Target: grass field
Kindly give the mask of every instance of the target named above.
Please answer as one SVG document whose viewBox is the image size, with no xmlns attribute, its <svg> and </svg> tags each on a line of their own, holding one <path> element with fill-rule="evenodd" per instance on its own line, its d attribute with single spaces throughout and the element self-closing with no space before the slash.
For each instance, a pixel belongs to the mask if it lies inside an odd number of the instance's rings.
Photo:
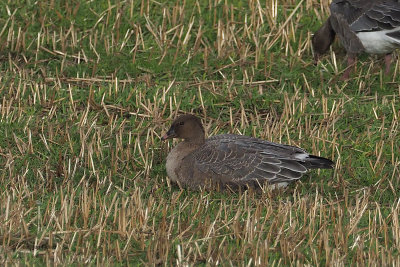
<svg viewBox="0 0 400 267">
<path fill-rule="evenodd" d="M 383 75 L 381 57 L 362 55 L 350 80 L 344 82 L 339 79 L 345 68 L 345 52 L 338 42 L 317 66 L 313 65 L 310 37 L 329 15 L 328 1 L 304 0 L 197 1 L 193 0 L 162 1 L 146 0 L 119 1 L 33 0 L 9 0 L 0 2 L 0 264 L 56 265 L 85 264 L 112 265 L 227 265 L 242 266 L 321 265 L 400 266 L 400 131 L 399 126 L 400 108 L 399 63 L 396 52 L 390 76 Z M 299 146 L 314 154 L 333 159 L 336 165 L 334 170 L 313 171 L 286 189 L 257 194 L 253 192 L 195 192 L 181 189 L 167 180 L 165 168 L 166 155 L 175 142 L 161 142 L 160 138 L 176 115 L 186 111 L 202 117 L 209 135 L 232 132 Z"/>
</svg>

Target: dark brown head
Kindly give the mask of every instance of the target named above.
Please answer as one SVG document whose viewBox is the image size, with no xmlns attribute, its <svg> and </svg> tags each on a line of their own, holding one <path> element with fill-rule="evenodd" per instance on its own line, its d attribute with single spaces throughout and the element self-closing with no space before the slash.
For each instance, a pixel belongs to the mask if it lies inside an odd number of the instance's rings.
<svg viewBox="0 0 400 267">
<path fill-rule="evenodd" d="M 315 32 L 312 38 L 312 43 L 314 54 L 314 62 L 316 65 L 318 61 L 320 56 L 326 53 L 329 49 L 335 38 L 336 33 L 335 33 L 330 22 L 330 18 L 328 18 L 326 22 Z"/>
<path fill-rule="evenodd" d="M 162 141 L 163 140 L 174 138 L 182 138 L 182 139 L 194 142 L 204 142 L 205 137 L 205 133 L 200 119 L 196 116 L 189 114 L 185 114 L 187 115 L 182 115 L 175 119 L 167 133 L 162 137 Z"/>
</svg>

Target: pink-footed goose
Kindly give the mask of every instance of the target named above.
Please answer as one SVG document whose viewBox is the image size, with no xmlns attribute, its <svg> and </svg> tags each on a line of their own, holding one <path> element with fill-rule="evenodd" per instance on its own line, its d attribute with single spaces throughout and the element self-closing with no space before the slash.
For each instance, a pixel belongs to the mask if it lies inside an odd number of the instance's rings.
<svg viewBox="0 0 400 267">
<path fill-rule="evenodd" d="M 400 2 L 392 0 L 333 0 L 330 6 L 331 15 L 323 25 L 315 33 L 312 40 L 315 63 L 322 54 L 326 53 L 337 34 L 347 52 L 347 62 L 348 66 L 342 77 L 343 80 L 348 79 L 351 70 L 355 63 L 357 54 L 364 52 L 371 54 L 386 54 L 385 59 L 385 74 L 390 74 L 391 54 L 395 49 L 400 47 Z"/>
<path fill-rule="evenodd" d="M 321 168 L 325 169 L 332 168 L 334 164 L 331 160 L 309 154 L 302 149 L 294 146 L 284 145 L 246 136 L 230 134 L 218 135 L 205 139 L 205 132 L 200 119 L 194 115 L 182 115 L 175 119 L 167 133 L 161 139 L 180 138 L 184 140 L 177 144 L 169 153 L 167 157 L 166 166 L 168 176 L 172 181 L 177 182 L 182 186 L 194 189 L 204 188 L 209 189 L 217 187 L 222 189 L 228 187 L 235 189 L 242 187 L 260 187 L 266 182 L 275 187 L 284 187 L 289 183 L 297 180 L 310 169 Z"/>
</svg>

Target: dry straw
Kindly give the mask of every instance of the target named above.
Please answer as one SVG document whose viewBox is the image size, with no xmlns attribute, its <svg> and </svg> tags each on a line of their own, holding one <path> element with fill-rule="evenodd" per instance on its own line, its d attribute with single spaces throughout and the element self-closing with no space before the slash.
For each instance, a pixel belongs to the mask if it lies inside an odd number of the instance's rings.
<svg viewBox="0 0 400 267">
<path fill-rule="evenodd" d="M 0 56 L 2 66 L 0 78 L 0 121 L 1 125 L 0 162 L 0 263 L 17 264 L 22 262 L 52 265 L 87 264 L 109 265 L 119 263 L 155 265 L 241 265 L 252 266 L 323 265 L 400 266 L 399 184 L 399 110 L 398 61 L 392 77 L 385 80 L 378 72 L 374 62 L 366 58 L 350 82 L 336 83 L 341 71 L 342 52 L 337 44 L 318 67 L 311 64 L 311 35 L 307 26 L 316 28 L 328 15 L 328 1 L 302 0 L 252 0 L 239 5 L 224 1 L 176 1 L 171 4 L 152 0 L 103 2 L 95 8 L 88 2 L 48 0 L 25 4 L 36 7 L 35 11 L 26 11 L 20 1 L 1 3 Z M 159 138 L 174 117 L 181 112 L 192 112 L 202 117 L 209 135 L 227 132 L 250 135 L 303 147 L 315 154 L 335 159 L 335 171 L 314 172 L 286 191 L 223 193 L 182 191 L 167 180 L 163 163 L 171 144 L 161 144 Z M 89 29 L 74 21 L 83 10 L 94 21 Z M 122 72 L 121 58 L 128 58 L 137 73 Z M 144 64 L 154 58 L 152 66 Z"/>
</svg>

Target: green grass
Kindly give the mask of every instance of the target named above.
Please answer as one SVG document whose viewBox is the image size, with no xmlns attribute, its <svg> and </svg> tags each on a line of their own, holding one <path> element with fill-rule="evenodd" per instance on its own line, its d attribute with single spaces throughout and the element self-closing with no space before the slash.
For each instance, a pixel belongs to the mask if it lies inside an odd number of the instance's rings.
<svg viewBox="0 0 400 267">
<path fill-rule="evenodd" d="M 349 81 L 338 80 L 345 67 L 345 52 L 338 42 L 317 66 L 313 65 L 310 37 L 328 15 L 328 7 L 313 0 L 298 1 L 290 0 L 280 1 L 277 7 L 270 1 L 197 2 L 192 0 L 171 2 L 137 1 L 49 1 L 10 1 L 0 3 L 0 47 L 0 263 L 42 265 L 46 264 L 189 265 L 332 265 L 396 265 L 400 263 L 399 188 L 400 145 L 399 122 L 400 113 L 399 60 L 394 60 L 390 77 L 383 74 L 380 57 L 361 55 Z M 185 112 L 196 114 L 202 118 L 209 135 L 232 132 L 299 146 L 312 153 L 333 159 L 337 163 L 334 170 L 312 171 L 287 189 L 262 192 L 196 192 L 181 189 L 167 180 L 165 161 L 168 150 L 177 142 L 161 143 L 160 138 L 176 115 Z"/>
</svg>

